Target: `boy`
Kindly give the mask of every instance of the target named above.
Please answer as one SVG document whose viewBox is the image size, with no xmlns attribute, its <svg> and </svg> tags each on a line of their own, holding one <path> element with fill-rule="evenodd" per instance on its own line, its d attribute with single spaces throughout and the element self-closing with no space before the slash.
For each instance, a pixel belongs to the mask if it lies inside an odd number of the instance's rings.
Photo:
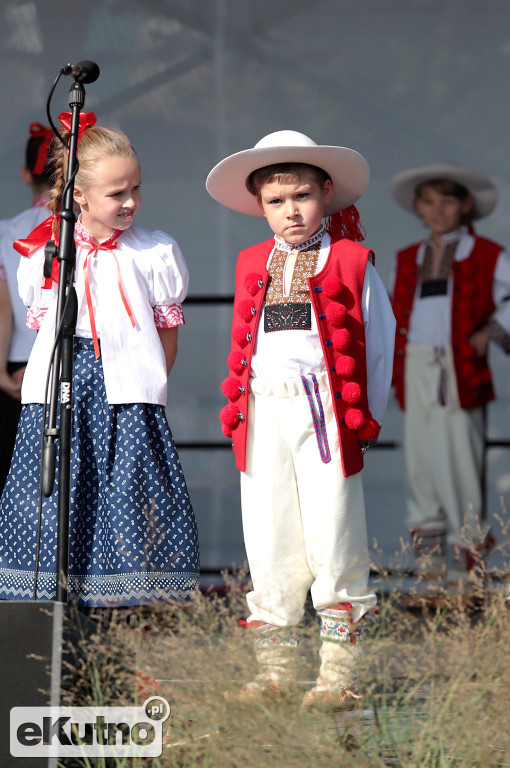
<svg viewBox="0 0 510 768">
<path fill-rule="evenodd" d="M 359 642 L 366 626 L 374 619 L 375 594 L 367 588 L 369 565 L 361 470 L 365 448 L 376 440 L 389 395 L 394 337 L 394 319 L 386 292 L 371 262 L 372 251 L 343 237 L 344 231 L 361 241 L 358 214 L 353 204 L 368 186 L 369 168 L 363 156 L 345 147 L 319 146 L 305 135 L 292 131 L 280 131 L 264 137 L 254 148 L 233 155 L 220 162 L 209 174 L 206 185 L 212 197 L 235 211 L 266 218 L 275 237 L 241 252 L 237 264 L 231 352 L 228 359 L 230 374 L 221 387 L 230 402 L 221 412 L 224 434 L 231 436 L 240 473 L 244 538 L 254 590 L 246 596 L 251 615 L 244 624 L 253 632 L 260 670 L 255 680 L 237 693 L 240 700 L 285 692 L 294 684 L 298 636 L 295 628 L 303 616 L 308 589 L 321 621 L 321 666 L 316 686 L 305 694 L 304 705 L 323 705 L 348 709 L 357 696 L 354 684 Z M 329 232 L 321 219 L 328 215 Z"/>
<path fill-rule="evenodd" d="M 510 259 L 501 246 L 474 233 L 471 222 L 490 213 L 497 203 L 497 191 L 491 180 L 480 174 L 453 163 L 442 162 L 401 172 L 391 179 L 390 191 L 398 203 L 421 218 L 430 231 L 428 238 L 397 253 L 392 306 L 397 320 L 393 383 L 401 408 L 405 405 L 404 434 L 407 510 L 407 522 L 419 569 L 428 578 L 462 579 L 487 555 L 495 543 L 487 521 L 481 521 L 482 499 L 481 483 L 484 440 L 484 407 L 495 397 L 486 353 L 489 340 L 497 342 L 508 354 L 510 350 L 510 302 L 504 303 L 510 295 Z M 447 560 L 452 560 L 453 568 L 446 569 Z"/>
</svg>

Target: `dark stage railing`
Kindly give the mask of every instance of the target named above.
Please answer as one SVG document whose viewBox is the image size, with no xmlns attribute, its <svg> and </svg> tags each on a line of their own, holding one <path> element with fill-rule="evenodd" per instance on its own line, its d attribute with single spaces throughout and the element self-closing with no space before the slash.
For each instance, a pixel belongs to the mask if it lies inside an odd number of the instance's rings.
<svg viewBox="0 0 510 768">
<path fill-rule="evenodd" d="M 486 518 L 487 474 L 487 453 L 490 449 L 497 448 L 510 448 L 510 439 L 500 439 L 496 440 L 486 438 L 484 445 L 484 456 L 482 478 L 482 497 L 483 499 L 482 516 L 484 520 Z M 211 440 L 209 441 L 178 441 L 176 444 L 178 450 L 223 450 L 227 449 L 231 450 L 231 442 L 228 440 L 221 440 L 215 441 Z M 203 294 L 201 295 L 191 295 L 186 298 L 185 304 L 198 306 L 205 305 L 229 305 L 233 306 L 234 295 L 213 295 Z M 394 450 L 402 447 L 401 441 L 388 441 L 382 440 L 369 450 Z M 484 430 L 486 434 L 486 417 L 484 420 Z M 204 571 L 204 573 L 213 572 L 209 570 Z"/>
</svg>

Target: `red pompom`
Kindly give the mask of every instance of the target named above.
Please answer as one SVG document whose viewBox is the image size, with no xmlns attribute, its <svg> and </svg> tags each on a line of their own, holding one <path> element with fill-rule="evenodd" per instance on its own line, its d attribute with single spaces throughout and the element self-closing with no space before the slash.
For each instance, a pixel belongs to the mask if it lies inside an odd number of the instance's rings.
<svg viewBox="0 0 510 768">
<path fill-rule="evenodd" d="M 262 277 L 259 273 L 250 273 L 245 276 L 244 285 L 246 289 L 250 294 L 250 295 L 255 296 L 264 284 Z"/>
<path fill-rule="evenodd" d="M 336 350 L 340 352 L 345 352 L 351 345 L 351 334 L 346 328 L 336 329 L 332 335 L 332 339 L 333 345 Z"/>
<path fill-rule="evenodd" d="M 336 327 L 342 326 L 344 323 L 346 318 L 347 312 L 346 306 L 340 303 L 332 302 L 327 305 L 325 312 L 327 321 L 332 325 Z"/>
<path fill-rule="evenodd" d="M 463 361 L 460 366 L 460 370 L 463 377 L 469 378 L 475 374 L 476 370 L 476 366 L 472 363 L 468 361 Z"/>
<path fill-rule="evenodd" d="M 251 334 L 249 324 L 245 324 L 234 327 L 232 332 L 232 336 L 234 340 L 240 347 L 244 348 L 251 340 Z"/>
<path fill-rule="evenodd" d="M 234 401 L 238 400 L 244 390 L 241 380 L 235 377 L 227 377 L 223 382 L 221 386 L 221 391 L 229 400 Z"/>
<path fill-rule="evenodd" d="M 461 315 L 460 312 L 455 322 L 456 326 L 451 330 L 457 330 L 465 334 L 471 334 L 473 331 L 473 324 L 470 311 L 466 310 L 465 314 Z"/>
<path fill-rule="evenodd" d="M 340 296 L 344 289 L 344 285 L 338 276 L 334 275 L 329 275 L 323 280 L 322 287 L 324 292 L 326 296 L 332 299 L 339 299 Z"/>
<path fill-rule="evenodd" d="M 459 301 L 455 302 L 455 307 L 460 316 L 462 314 L 462 322 L 469 318 L 471 318 L 473 307 L 472 301 L 466 298 L 461 298 Z"/>
<path fill-rule="evenodd" d="M 354 405 L 360 401 L 361 397 L 361 389 L 360 385 L 356 382 L 347 382 L 342 388 L 341 395 L 342 393 L 342 399 L 350 405 Z"/>
<path fill-rule="evenodd" d="M 344 420 L 345 418 L 345 423 L 348 428 L 354 431 L 358 431 L 362 429 L 366 423 L 366 419 L 362 411 L 358 409 L 352 408 L 346 409 Z"/>
<path fill-rule="evenodd" d="M 241 413 L 237 405 L 230 404 L 223 407 L 220 412 L 219 416 L 221 420 L 225 425 L 231 429 L 235 429 L 239 424 L 242 419 L 239 418 Z"/>
<path fill-rule="evenodd" d="M 248 324 L 253 318 L 256 312 L 256 307 L 254 302 L 250 299 L 246 299 L 239 302 L 237 307 L 237 311 L 241 318 Z"/>
<path fill-rule="evenodd" d="M 474 387 L 482 387 L 490 385 L 491 381 L 491 377 L 490 372 L 486 370 L 482 370 L 470 378 L 470 385 Z"/>
<path fill-rule="evenodd" d="M 376 420 L 372 418 L 368 418 L 366 422 L 362 429 L 359 430 L 358 433 L 359 438 L 363 441 L 369 441 L 377 438 L 380 432 L 380 426 Z"/>
<path fill-rule="evenodd" d="M 467 342 L 461 344 L 459 349 L 459 353 L 462 358 L 467 359 L 473 358 L 475 355 L 475 350 L 473 346 Z"/>
<path fill-rule="evenodd" d="M 230 369 L 239 376 L 243 374 L 247 366 L 247 361 L 244 354 L 241 350 L 234 350 L 228 355 L 227 359 L 227 363 Z"/>
<path fill-rule="evenodd" d="M 232 430 L 226 424 L 222 424 L 222 432 L 227 438 L 231 438 L 232 436 Z"/>
<path fill-rule="evenodd" d="M 335 369 L 337 374 L 345 378 L 350 378 L 354 375 L 356 363 L 353 357 L 346 355 L 342 355 L 337 358 L 335 365 Z"/>
</svg>

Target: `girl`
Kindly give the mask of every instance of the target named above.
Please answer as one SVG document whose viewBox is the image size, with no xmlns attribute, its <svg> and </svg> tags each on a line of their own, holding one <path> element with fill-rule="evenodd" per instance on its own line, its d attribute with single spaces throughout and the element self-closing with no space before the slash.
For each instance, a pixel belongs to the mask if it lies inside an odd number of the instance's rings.
<svg viewBox="0 0 510 768">
<path fill-rule="evenodd" d="M 19 256 L 13 249 L 13 240 L 31 230 L 48 216 L 47 204 L 51 185 L 51 172 L 47 162 L 48 151 L 53 132 L 41 123 L 32 122 L 29 129 L 30 134 L 25 147 L 25 163 L 21 170 L 21 176 L 31 193 L 31 205 L 10 219 L 0 222 L 0 436 L 0 495 L 4 486 L 10 467 L 21 409 L 21 383 L 28 358 L 35 339 L 35 332 L 25 327 L 26 310 L 18 296 L 16 278 Z"/>
<path fill-rule="evenodd" d="M 132 224 L 140 203 L 141 172 L 138 157 L 125 134 L 95 125 L 93 113 L 80 115 L 79 166 L 73 197 L 81 212 L 75 227 L 76 260 L 75 277 L 78 311 L 74 348 L 72 465 L 71 470 L 69 565 L 69 598 L 84 606 L 119 606 L 190 598 L 198 586 L 199 554 L 195 520 L 183 474 L 165 414 L 167 377 L 176 357 L 178 326 L 184 323 L 181 304 L 187 294 L 188 270 L 176 241 L 161 231 L 150 232 Z M 50 229 L 56 230 L 67 169 L 67 148 L 57 141 L 54 148 L 54 182 L 49 205 L 54 214 L 16 247 L 23 255 L 18 274 L 20 294 L 28 308 L 27 324 L 40 329 L 22 383 L 22 411 L 11 469 L 0 504 L 0 598 L 31 600 L 37 552 L 40 436 L 46 376 L 55 330 L 58 271 L 42 282 L 45 244 Z M 57 480 L 52 497 L 43 500 L 37 598 L 55 599 Z M 69 139 L 69 115 L 60 115 L 64 141 Z"/>
</svg>

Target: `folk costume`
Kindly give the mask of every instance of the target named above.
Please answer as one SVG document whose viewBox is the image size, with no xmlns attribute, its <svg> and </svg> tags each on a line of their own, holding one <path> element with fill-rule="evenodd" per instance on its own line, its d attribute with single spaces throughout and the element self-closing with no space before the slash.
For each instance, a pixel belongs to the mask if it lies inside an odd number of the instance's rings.
<svg viewBox="0 0 510 768">
<path fill-rule="evenodd" d="M 482 505 L 481 483 L 484 443 L 484 408 L 495 396 L 487 356 L 477 357 L 469 338 L 482 327 L 508 354 L 510 346 L 510 257 L 500 245 L 476 235 L 472 227 L 461 226 L 458 230 L 443 235 L 439 273 L 432 270 L 432 240 L 428 238 L 397 252 L 391 301 L 397 322 L 393 383 L 398 402 L 404 411 L 404 438 L 406 481 L 407 523 L 416 553 L 425 570 L 441 574 L 446 568 L 447 557 L 453 556 L 456 571 L 459 567 L 466 572 L 487 555 L 495 541 L 488 523 L 481 519 Z M 450 163 L 436 163 L 430 166 L 404 171 L 393 178 L 390 188 L 396 201 L 408 210 L 414 211 L 415 188 L 422 182 L 447 179 L 463 185 L 474 199 L 474 219 L 486 215 L 496 206 L 496 188 L 486 177 Z"/>
<path fill-rule="evenodd" d="M 69 598 L 85 606 L 118 606 L 189 599 L 198 586 L 199 554 L 196 525 L 188 492 L 165 412 L 167 379 L 165 358 L 156 328 L 179 326 L 184 322 L 181 305 L 187 293 L 188 271 L 177 243 L 166 232 L 150 232 L 134 225 L 124 231 L 114 231 L 108 240 L 96 246 L 91 235 L 78 221 L 75 227 L 76 261 L 75 279 L 78 307 L 74 352 L 70 511 Z M 40 329 L 25 374 L 22 390 L 23 407 L 11 470 L 0 503 L 0 597 L 10 599 L 32 599 L 36 551 L 40 440 L 45 381 L 55 329 L 58 273 L 43 281 L 44 246 L 51 228 L 51 218 L 17 246 L 23 255 L 18 274 L 20 295 L 27 307 L 28 325 Z M 57 493 L 43 500 L 40 556 L 37 594 L 39 599 L 54 599 L 55 589 Z"/>
<path fill-rule="evenodd" d="M 12 309 L 12 330 L 8 353 L 7 372 L 11 374 L 26 366 L 36 335 L 35 331 L 26 327 L 26 309 L 18 296 L 17 281 L 17 272 L 20 256 L 11 245 L 18 236 L 28 233 L 48 216 L 46 206 L 47 199 L 40 198 L 33 206 L 10 219 L 0 222 L 0 280 L 7 282 Z M 5 392 L 0 391 L 0 433 L 2 437 L 0 443 L 0 493 L 3 488 L 9 471 L 22 404 Z"/>
<path fill-rule="evenodd" d="M 328 648 L 321 651 L 321 669 L 315 693 L 333 692 L 335 701 L 350 697 L 358 661 L 357 643 L 375 618 L 376 595 L 367 587 L 369 567 L 365 512 L 361 474 L 364 443 L 377 439 L 389 392 L 394 331 L 394 320 L 387 294 L 372 264 L 372 251 L 350 240 L 334 238 L 323 224 L 312 237 L 294 246 L 276 237 L 240 252 L 236 271 L 231 350 L 228 359 L 229 375 L 221 387 L 229 402 L 220 413 L 224 434 L 232 438 L 236 464 L 241 471 L 241 492 L 244 538 L 254 590 L 246 596 L 250 614 L 244 625 L 253 627 L 260 673 L 245 689 L 248 695 L 288 688 L 295 675 L 293 662 L 300 639 L 296 627 L 302 619 L 308 589 L 321 621 L 321 638 Z M 324 211 L 329 216 L 352 204 L 368 185 L 368 166 L 358 153 L 345 148 L 317 146 L 311 139 L 290 130 L 266 136 L 254 149 L 235 154 L 215 167 L 206 180 L 209 193 L 225 205 L 250 215 L 263 215 L 254 196 L 244 185 L 251 171 L 271 163 L 302 162 L 319 166 L 331 176 L 335 196 Z"/>
<path fill-rule="evenodd" d="M 12 311 L 12 324 L 7 355 L 7 372 L 11 375 L 25 367 L 36 336 L 35 331 L 27 329 L 25 322 L 26 310 L 18 295 L 16 276 L 20 257 L 11 244 L 18 238 L 30 232 L 48 216 L 47 204 L 49 197 L 42 189 L 48 182 L 48 171 L 46 167 L 50 139 L 53 134 L 48 127 L 35 122 L 30 125 L 30 134 L 25 151 L 26 171 L 30 172 L 34 199 L 32 205 L 12 218 L 0 222 L 0 280 L 6 283 Z M 0 495 L 3 488 L 9 471 L 21 408 L 20 401 L 11 397 L 7 392 L 0 390 Z"/>
</svg>

